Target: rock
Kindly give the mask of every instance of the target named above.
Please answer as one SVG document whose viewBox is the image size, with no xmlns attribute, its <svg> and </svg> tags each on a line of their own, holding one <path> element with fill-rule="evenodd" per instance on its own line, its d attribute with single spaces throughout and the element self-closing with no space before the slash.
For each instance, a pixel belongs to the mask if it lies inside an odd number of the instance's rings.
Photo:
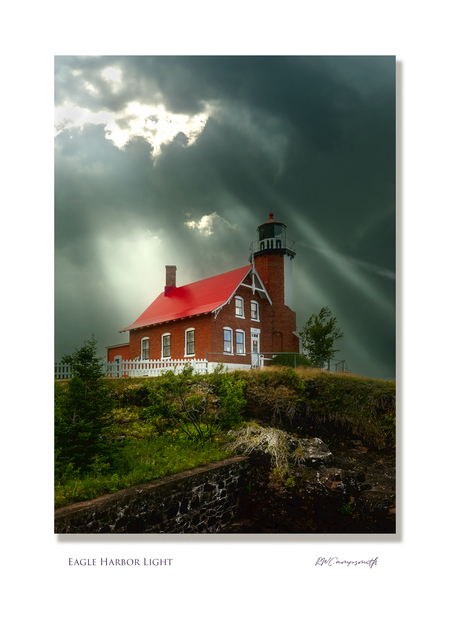
<svg viewBox="0 0 450 619">
<path fill-rule="evenodd" d="M 303 464 L 316 468 L 323 466 L 330 466 L 333 462 L 333 455 L 326 444 L 320 438 L 314 438 L 310 439 L 300 439 L 299 442 L 305 453 Z"/>
</svg>

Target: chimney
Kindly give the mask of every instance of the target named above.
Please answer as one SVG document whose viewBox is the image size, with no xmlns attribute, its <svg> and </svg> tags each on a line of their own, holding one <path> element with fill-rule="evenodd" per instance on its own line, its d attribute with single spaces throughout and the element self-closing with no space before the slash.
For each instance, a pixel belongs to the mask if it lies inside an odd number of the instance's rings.
<svg viewBox="0 0 450 619">
<path fill-rule="evenodd" d="M 173 265 L 166 265 L 166 284 L 164 293 L 166 297 L 170 292 L 176 288 L 176 273 L 177 267 Z"/>
</svg>

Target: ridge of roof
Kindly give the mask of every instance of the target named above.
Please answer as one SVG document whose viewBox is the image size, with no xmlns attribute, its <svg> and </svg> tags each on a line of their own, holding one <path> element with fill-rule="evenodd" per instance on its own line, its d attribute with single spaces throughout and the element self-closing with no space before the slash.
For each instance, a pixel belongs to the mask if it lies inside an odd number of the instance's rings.
<svg viewBox="0 0 450 619">
<path fill-rule="evenodd" d="M 194 282 L 174 289 L 166 295 L 162 292 L 158 296 L 137 319 L 134 323 L 120 331 L 120 333 L 152 325 L 212 312 L 223 306 L 232 296 L 251 270 L 253 265 L 251 264 L 231 271 Z"/>
</svg>

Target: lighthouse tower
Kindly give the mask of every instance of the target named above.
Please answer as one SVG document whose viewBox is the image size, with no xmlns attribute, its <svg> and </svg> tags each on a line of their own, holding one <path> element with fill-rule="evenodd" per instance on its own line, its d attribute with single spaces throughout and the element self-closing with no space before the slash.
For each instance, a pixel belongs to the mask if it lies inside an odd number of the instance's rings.
<svg viewBox="0 0 450 619">
<path fill-rule="evenodd" d="M 272 303 L 266 317 L 266 324 L 269 328 L 265 334 L 261 332 L 262 344 L 266 352 L 283 352 L 292 351 L 299 352 L 299 340 L 296 334 L 296 317 L 293 304 L 293 290 L 292 261 L 296 254 L 294 250 L 295 243 L 286 237 L 286 225 L 274 219 L 273 213 L 269 213 L 269 220 L 257 227 L 257 240 L 251 244 L 249 261 L 253 264 L 271 299 Z"/>
<path fill-rule="evenodd" d="M 295 243 L 286 238 L 286 225 L 272 218 L 274 213 L 270 213 L 269 220 L 257 227 L 257 240 L 251 244 L 249 261 L 253 263 L 273 301 L 287 306 L 293 310 L 292 261 L 296 254 L 294 250 Z"/>
</svg>

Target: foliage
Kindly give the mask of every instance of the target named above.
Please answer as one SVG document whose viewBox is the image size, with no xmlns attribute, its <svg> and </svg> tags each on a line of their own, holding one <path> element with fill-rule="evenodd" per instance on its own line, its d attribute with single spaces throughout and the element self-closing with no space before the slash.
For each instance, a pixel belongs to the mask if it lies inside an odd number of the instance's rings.
<svg viewBox="0 0 450 619">
<path fill-rule="evenodd" d="M 112 492 L 154 479 L 223 459 L 231 455 L 229 437 L 223 434 L 230 426 L 234 432 L 245 425 L 242 419 L 256 419 L 276 425 L 275 434 L 260 435 L 261 443 L 266 439 L 267 450 L 273 449 L 272 479 L 290 487 L 296 483 L 291 471 L 295 458 L 301 459 L 301 453 L 285 452 L 282 444 L 283 428 L 295 436 L 319 436 L 329 444 L 349 437 L 362 439 L 366 444 L 380 449 L 395 446 L 395 383 L 339 374 L 330 375 L 317 369 L 276 366 L 268 369 L 228 373 L 220 365 L 214 373 L 206 376 L 195 375 L 187 368 L 176 376 L 172 371 L 160 377 L 109 380 L 107 384 L 112 385 L 112 398 L 102 379 L 94 380 L 106 388 L 102 419 L 106 424 L 98 437 L 99 442 L 86 468 L 78 461 L 58 452 L 56 472 L 55 499 L 57 507 Z M 68 404 L 75 395 L 84 395 L 77 387 L 72 395 L 71 380 L 63 385 L 55 384 L 55 408 L 57 420 L 55 443 L 57 449 L 70 421 Z M 109 451 L 108 446 L 122 446 L 116 453 Z M 83 358 L 87 363 L 93 357 L 83 352 Z M 91 394 L 97 394 L 85 375 Z"/>
<path fill-rule="evenodd" d="M 320 311 L 318 315 L 312 315 L 308 320 L 303 328 L 299 333 L 302 340 L 303 347 L 307 352 L 307 356 L 315 365 L 324 366 L 326 359 L 332 358 L 338 349 L 333 348 L 335 341 L 343 337 L 343 333 L 336 325 L 337 319 L 331 315 L 331 312 L 328 307 L 323 307 Z"/>
<path fill-rule="evenodd" d="M 204 396 L 193 391 L 192 386 L 194 382 L 192 366 L 186 365 L 178 375 L 172 370 L 163 373 L 159 380 L 149 379 L 146 383 L 150 405 L 144 410 L 148 419 L 167 420 L 169 427 L 176 427 L 190 439 L 203 441 L 212 436 L 212 420 L 208 410 L 208 395 Z"/>
<path fill-rule="evenodd" d="M 311 367 L 314 365 L 310 359 L 304 355 L 294 353 L 286 354 L 277 354 L 272 360 L 271 365 L 279 366 L 298 367 L 302 366 Z"/>
<path fill-rule="evenodd" d="M 176 374 L 172 371 L 166 372 L 157 381 L 150 379 L 146 384 L 150 404 L 145 411 L 154 420 L 167 420 L 172 427 L 176 427 L 188 437 L 195 440 L 204 441 L 208 439 L 220 430 L 228 430 L 241 422 L 240 414 L 246 404 L 244 393 L 246 382 L 238 373 L 231 374 L 226 371 L 223 365 L 219 364 L 213 374 L 204 379 L 200 376 L 194 376 L 192 367 L 187 365 L 180 373 Z M 211 392 L 216 396 L 214 406 L 211 400 Z"/>
<path fill-rule="evenodd" d="M 247 387 L 245 393 L 247 401 L 246 411 L 252 417 L 257 413 L 258 418 L 272 423 L 276 422 L 281 423 L 285 422 L 292 423 L 303 397 L 305 383 L 298 373 L 292 367 L 277 367 L 267 371 L 260 371 L 248 372 L 246 378 Z"/>
<path fill-rule="evenodd" d="M 225 431 L 240 424 L 242 420 L 241 413 L 247 403 L 244 394 L 246 387 L 245 375 L 241 373 L 236 373 L 232 374 L 227 372 L 222 364 L 219 363 L 211 377 L 211 382 L 215 388 L 215 392 L 219 398 L 218 409 L 216 412 L 216 419 L 219 427 Z"/>
<path fill-rule="evenodd" d="M 73 377 L 64 389 L 58 384 L 55 388 L 55 473 L 60 476 L 72 470 L 87 471 L 91 466 L 107 468 L 116 447 L 107 436 L 112 424 L 112 412 L 114 404 L 106 380 L 102 378 L 103 370 L 101 359 L 96 356 L 96 342 L 93 335 L 90 340 L 85 341 L 83 345 L 72 354 L 64 357 L 63 361 L 72 365 Z"/>
</svg>

